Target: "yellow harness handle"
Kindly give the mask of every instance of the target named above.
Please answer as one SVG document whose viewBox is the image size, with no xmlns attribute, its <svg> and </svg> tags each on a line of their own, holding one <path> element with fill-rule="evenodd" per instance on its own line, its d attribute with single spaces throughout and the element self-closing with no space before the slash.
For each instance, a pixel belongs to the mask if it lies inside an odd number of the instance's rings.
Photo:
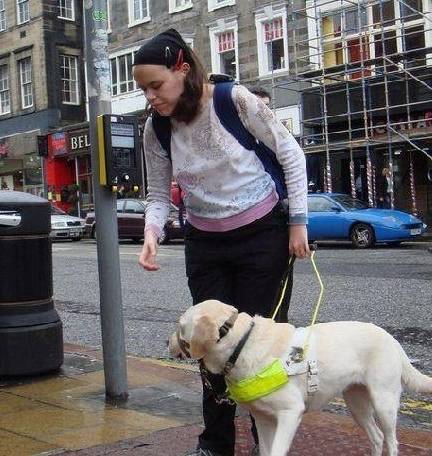
<svg viewBox="0 0 432 456">
<path fill-rule="evenodd" d="M 314 311 L 308 333 L 306 337 L 305 342 L 303 349 L 303 357 L 307 351 L 309 347 L 309 341 L 313 327 L 316 322 L 321 304 L 324 292 L 324 286 L 320 274 L 316 265 L 314 257 L 315 255 L 315 251 L 312 251 L 311 256 L 311 260 L 314 271 L 320 286 L 320 290 L 317 302 Z"/>
<path fill-rule="evenodd" d="M 283 300 L 285 296 L 287 286 L 290 274 L 288 273 L 285 278 L 283 286 L 281 290 L 280 296 L 279 300 L 271 317 L 272 320 L 275 320 L 275 318 L 279 310 Z M 295 258 L 295 256 L 290 256 L 288 265 L 288 269 L 290 269 L 293 265 Z"/>
<path fill-rule="evenodd" d="M 324 286 L 314 258 L 316 251 L 312 250 L 310 259 L 316 276 L 320 286 L 320 290 L 318 298 L 312 317 L 308 332 L 305 341 L 303 349 L 303 356 L 304 356 L 309 346 L 309 342 L 312 330 L 318 316 L 324 292 Z M 279 310 L 285 295 L 289 277 L 288 273 L 285 279 L 278 303 L 271 317 L 274 320 Z M 290 268 L 294 260 L 294 256 L 290 257 L 288 267 Z"/>
</svg>

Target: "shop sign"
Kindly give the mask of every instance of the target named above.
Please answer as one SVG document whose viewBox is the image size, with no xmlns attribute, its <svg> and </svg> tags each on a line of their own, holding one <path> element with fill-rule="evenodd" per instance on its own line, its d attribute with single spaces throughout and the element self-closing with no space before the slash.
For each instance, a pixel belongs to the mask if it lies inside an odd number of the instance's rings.
<svg viewBox="0 0 432 456">
<path fill-rule="evenodd" d="M 56 157 L 61 156 L 67 155 L 68 151 L 67 147 L 66 134 L 65 132 L 59 132 L 57 133 L 52 133 L 50 136 L 50 149 L 52 153 L 52 155 Z"/>
<path fill-rule="evenodd" d="M 409 135 L 414 134 L 419 134 L 427 132 L 432 132 L 432 110 L 421 114 L 411 116 L 411 119 L 409 123 L 407 121 L 407 116 L 400 118 L 391 120 L 392 125 L 394 129 L 402 133 L 407 132 Z M 377 125 L 372 128 L 374 138 L 387 135 L 387 129 L 385 124 Z"/>
<path fill-rule="evenodd" d="M 90 153 L 90 143 L 88 130 L 82 131 L 77 132 L 69 132 L 69 139 L 70 151 L 73 153 Z"/>
</svg>

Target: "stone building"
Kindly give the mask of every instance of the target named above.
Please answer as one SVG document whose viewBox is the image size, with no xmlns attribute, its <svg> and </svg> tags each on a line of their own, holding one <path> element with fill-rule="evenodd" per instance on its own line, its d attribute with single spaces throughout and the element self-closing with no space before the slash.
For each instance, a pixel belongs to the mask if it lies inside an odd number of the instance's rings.
<svg viewBox="0 0 432 456">
<path fill-rule="evenodd" d="M 3 187 L 28 191 L 46 196 L 65 209 L 82 215 L 92 203 L 92 189 L 88 126 L 86 120 L 83 45 L 83 0 L 0 0 L 0 176 Z M 295 135 L 301 133 L 297 91 L 277 85 L 292 71 L 290 62 L 294 39 L 287 20 L 288 8 L 286 1 L 213 0 L 107 0 L 112 96 L 112 112 L 119 114 L 140 114 L 146 106 L 145 98 L 132 79 L 133 53 L 147 40 L 169 27 L 176 28 L 202 59 L 209 73 L 228 73 L 247 86 L 260 86 L 271 93 L 273 107 L 277 115 Z M 42 162 L 38 154 L 37 138 L 45 134 L 47 140 L 41 151 L 47 155 Z"/>
<path fill-rule="evenodd" d="M 272 105 L 278 117 L 296 134 L 300 133 L 298 101 L 298 93 L 294 90 L 278 86 L 279 81 L 284 80 L 291 69 L 289 57 L 293 48 L 292 37 L 288 21 L 288 1 L 230 0 L 167 0 L 161 1 L 143 0 L 136 2 L 129 0 L 116 1 L 110 0 L 110 34 L 109 38 L 112 82 L 112 111 L 118 113 L 128 113 L 139 112 L 145 105 L 145 98 L 136 87 L 132 79 L 131 66 L 134 52 L 144 43 L 156 34 L 170 27 L 176 28 L 199 56 L 204 63 L 208 72 L 231 74 L 241 83 L 249 87 L 260 86 L 272 94 Z"/>
<path fill-rule="evenodd" d="M 42 161 L 38 154 L 38 146 L 37 137 L 53 129 L 85 120 L 85 107 L 83 59 L 82 2 L 75 0 L 44 0 L 40 1 L 20 0 L 0 0 L 0 179 L 2 188 L 21 190 L 40 195 L 46 195 L 47 191 Z"/>
</svg>

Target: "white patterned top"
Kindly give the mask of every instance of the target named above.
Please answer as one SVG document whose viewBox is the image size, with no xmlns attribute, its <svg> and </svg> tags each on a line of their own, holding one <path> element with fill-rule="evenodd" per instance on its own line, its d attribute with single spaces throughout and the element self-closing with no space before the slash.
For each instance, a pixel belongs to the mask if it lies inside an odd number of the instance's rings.
<svg viewBox="0 0 432 456">
<path fill-rule="evenodd" d="M 148 181 L 148 190 L 146 216 L 146 230 L 152 230 L 159 236 L 165 224 L 169 210 L 171 180 L 175 179 L 184 192 L 184 201 L 189 221 L 194 225 L 203 225 L 207 231 L 224 231 L 249 223 L 244 216 L 247 210 L 253 212 L 254 207 L 266 207 L 266 214 L 277 202 L 274 182 L 255 153 L 244 148 L 222 125 L 217 115 L 211 98 L 194 120 L 188 124 L 172 119 L 171 148 L 171 162 L 158 140 L 154 131 L 151 118 L 146 123 L 144 134 L 144 147 Z M 242 86 L 234 85 L 232 92 L 232 96 L 242 122 L 252 135 L 274 151 L 284 171 L 287 188 L 290 224 L 305 224 L 307 219 L 307 183 L 305 159 L 303 151 L 290 133 L 261 100 Z M 265 202 L 272 201 L 270 208 Z M 230 223 L 220 223 L 230 219 Z"/>
</svg>

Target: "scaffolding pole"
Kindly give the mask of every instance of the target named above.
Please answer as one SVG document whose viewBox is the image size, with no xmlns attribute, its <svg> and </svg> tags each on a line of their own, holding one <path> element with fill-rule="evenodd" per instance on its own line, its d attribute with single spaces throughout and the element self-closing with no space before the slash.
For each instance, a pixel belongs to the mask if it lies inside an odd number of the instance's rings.
<svg viewBox="0 0 432 456">
<path fill-rule="evenodd" d="M 291 0 L 288 18 L 294 39 L 291 70 L 286 78 L 273 78 L 271 85 L 281 89 L 292 90 L 318 97 L 320 112 L 318 116 L 310 116 L 304 106 L 300 106 L 301 118 L 301 140 L 306 153 L 324 152 L 325 166 L 323 173 L 325 191 L 332 191 L 332 151 L 347 150 L 349 154 L 350 184 L 352 197 L 356 195 L 355 183 L 354 150 L 359 147 L 365 150 L 367 185 L 367 201 L 369 206 L 376 206 L 376 154 L 371 155 L 372 150 L 384 144 L 387 148 L 390 206 L 394 208 L 394 147 L 406 144 L 432 158 L 416 141 L 432 139 L 432 118 L 427 118 L 425 132 L 409 130 L 419 118 L 413 115 L 431 104 L 427 96 L 422 99 L 415 98 L 412 88 L 416 83 L 422 90 L 432 91 L 430 64 L 432 52 L 431 41 L 427 42 L 426 35 L 432 31 L 432 20 L 429 11 L 423 11 L 421 2 L 418 9 L 406 0 L 394 0 L 393 5 L 394 14 L 388 14 L 388 0 L 308 0 L 302 5 L 297 5 Z M 337 112 L 329 103 L 331 97 L 344 93 L 346 100 L 346 112 Z M 417 210 L 416 202 L 413 158 L 410 150 L 410 181 L 413 212 Z M 391 99 L 392 87 L 397 88 L 401 83 L 406 95 L 396 100 Z M 376 99 L 376 92 L 383 95 L 383 103 Z M 401 112 L 405 115 L 405 119 L 397 118 Z M 307 22 L 306 32 L 301 17 Z M 385 140 L 382 134 L 385 130 Z"/>
</svg>

